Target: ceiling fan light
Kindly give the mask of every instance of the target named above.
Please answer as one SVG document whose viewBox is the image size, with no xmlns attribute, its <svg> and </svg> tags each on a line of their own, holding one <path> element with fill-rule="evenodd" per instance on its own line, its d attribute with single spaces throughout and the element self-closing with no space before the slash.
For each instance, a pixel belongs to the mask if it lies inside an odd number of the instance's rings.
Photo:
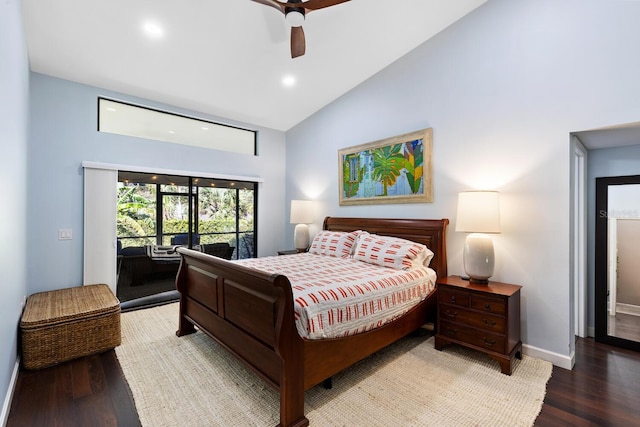
<svg viewBox="0 0 640 427">
<path fill-rule="evenodd" d="M 295 27 L 300 27 L 304 23 L 305 17 L 303 8 L 292 8 L 287 11 L 285 17 L 286 21 L 290 26 Z"/>
</svg>

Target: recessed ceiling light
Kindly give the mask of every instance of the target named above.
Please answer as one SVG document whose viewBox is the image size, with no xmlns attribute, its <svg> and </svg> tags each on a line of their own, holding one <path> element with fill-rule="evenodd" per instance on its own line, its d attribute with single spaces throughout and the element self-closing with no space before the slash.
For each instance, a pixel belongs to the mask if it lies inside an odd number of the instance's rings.
<svg viewBox="0 0 640 427">
<path fill-rule="evenodd" d="M 202 126 L 201 129 L 204 130 L 209 130 L 209 128 L 204 126 Z"/>
<path fill-rule="evenodd" d="M 163 37 L 164 35 L 164 30 L 158 23 L 150 21 L 146 21 L 143 25 L 144 32 L 151 38 L 153 38 L 158 39 Z"/>
<path fill-rule="evenodd" d="M 117 111 L 116 108 L 112 107 L 107 107 L 106 109 L 111 112 L 113 112 Z"/>
<path fill-rule="evenodd" d="M 175 131 L 171 130 L 169 130 L 168 133 L 171 134 L 175 134 Z"/>
<path fill-rule="evenodd" d="M 283 86 L 287 87 L 291 87 L 295 86 L 296 82 L 296 78 L 292 75 L 286 75 L 282 78 L 282 82 Z"/>
</svg>

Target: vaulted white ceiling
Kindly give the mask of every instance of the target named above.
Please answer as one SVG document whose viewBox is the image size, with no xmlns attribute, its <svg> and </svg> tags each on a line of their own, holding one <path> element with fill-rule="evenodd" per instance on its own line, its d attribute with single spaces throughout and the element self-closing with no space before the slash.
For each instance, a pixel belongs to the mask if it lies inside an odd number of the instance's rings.
<svg viewBox="0 0 640 427">
<path fill-rule="evenodd" d="M 30 63 L 32 71 L 128 94 L 229 119 L 282 130 L 289 129 L 487 1 L 485 0 L 353 0 L 308 14 L 303 26 L 306 37 L 306 55 L 291 60 L 289 49 L 289 29 L 282 14 L 275 9 L 250 0 L 122 0 L 96 1 L 60 0 L 23 0 L 23 11 Z M 162 34 L 155 38 L 144 31 L 143 27 L 148 21 L 157 25 Z M 292 87 L 285 87 L 281 80 L 286 76 L 291 76 L 296 80 Z"/>
</svg>

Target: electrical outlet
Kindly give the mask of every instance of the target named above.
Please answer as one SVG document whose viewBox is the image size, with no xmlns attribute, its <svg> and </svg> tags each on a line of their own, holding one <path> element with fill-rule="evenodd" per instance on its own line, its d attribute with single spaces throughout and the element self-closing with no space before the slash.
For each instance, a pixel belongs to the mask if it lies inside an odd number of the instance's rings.
<svg viewBox="0 0 640 427">
<path fill-rule="evenodd" d="M 59 229 L 58 232 L 58 239 L 61 240 L 72 240 L 72 229 Z"/>
</svg>

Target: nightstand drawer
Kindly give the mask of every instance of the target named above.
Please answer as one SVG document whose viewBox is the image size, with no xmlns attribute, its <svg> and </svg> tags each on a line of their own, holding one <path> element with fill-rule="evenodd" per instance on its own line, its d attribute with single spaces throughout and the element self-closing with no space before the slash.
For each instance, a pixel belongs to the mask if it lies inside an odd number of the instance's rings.
<svg viewBox="0 0 640 427">
<path fill-rule="evenodd" d="M 506 313 L 506 307 L 505 300 L 501 298 L 491 297 L 484 295 L 471 294 L 471 307 L 472 309 L 494 314 L 503 315 Z"/>
<path fill-rule="evenodd" d="M 469 307 L 469 293 L 464 291 L 460 291 L 454 290 L 444 287 L 440 287 L 438 290 L 438 303 L 450 304 L 459 306 L 464 307 Z"/>
<path fill-rule="evenodd" d="M 446 304 L 440 305 L 440 320 L 462 323 L 466 325 L 497 333 L 505 333 L 505 318 L 500 316 L 464 310 L 456 306 Z"/>
<path fill-rule="evenodd" d="M 500 353 L 506 353 L 505 344 L 506 340 L 504 335 L 496 334 L 484 331 L 480 331 L 473 328 L 454 323 L 443 321 L 441 324 L 441 333 L 449 338 L 474 345 L 483 348 Z"/>
</svg>

